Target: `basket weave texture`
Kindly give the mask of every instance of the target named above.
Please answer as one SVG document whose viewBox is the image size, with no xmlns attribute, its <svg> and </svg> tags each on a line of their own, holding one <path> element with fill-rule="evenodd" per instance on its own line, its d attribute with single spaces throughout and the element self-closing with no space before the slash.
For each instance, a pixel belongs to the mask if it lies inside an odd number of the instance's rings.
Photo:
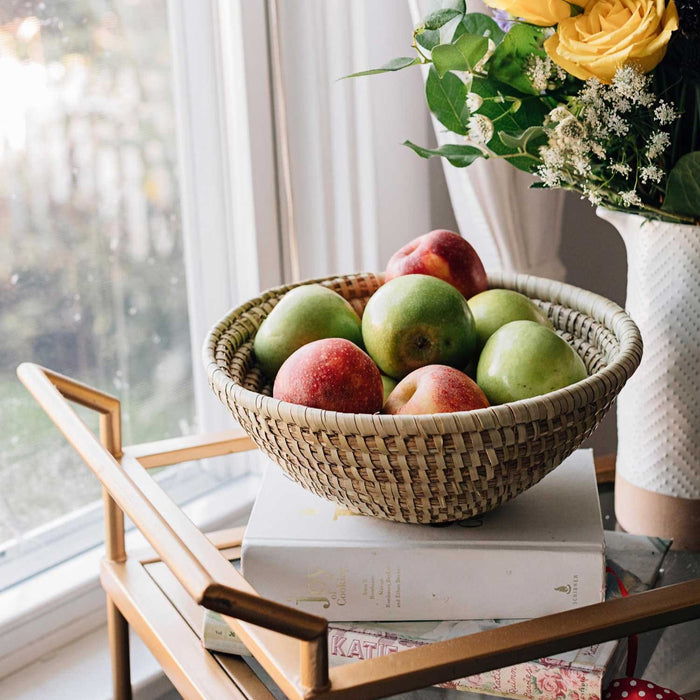
<svg viewBox="0 0 700 700">
<path fill-rule="evenodd" d="M 273 399 L 269 381 L 256 365 L 252 342 L 259 325 L 283 295 L 298 284 L 275 288 L 233 310 L 211 330 L 204 347 L 204 360 L 213 391 L 263 452 L 273 459 L 288 475 L 310 491 L 357 512 L 400 522 L 437 523 L 464 519 L 487 512 L 531 487 L 557 466 L 593 432 L 642 358 L 642 341 L 636 325 L 620 307 L 599 295 L 551 280 L 509 273 L 489 274 L 489 287 L 511 288 L 533 299 L 548 315 L 558 332 L 575 348 L 585 363 L 590 376 L 574 385 L 533 398 L 474 411 L 414 416 L 340 413 L 301 406 Z M 299 283 L 321 283 L 342 294 L 361 315 L 368 298 L 381 285 L 381 275 L 365 273 Z"/>
</svg>

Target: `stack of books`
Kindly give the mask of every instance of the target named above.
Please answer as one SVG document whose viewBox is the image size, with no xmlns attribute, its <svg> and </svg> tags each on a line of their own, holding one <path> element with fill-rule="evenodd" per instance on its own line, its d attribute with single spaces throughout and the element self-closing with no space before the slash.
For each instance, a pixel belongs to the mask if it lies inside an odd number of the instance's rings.
<svg viewBox="0 0 700 700">
<path fill-rule="evenodd" d="M 329 619 L 329 649 L 333 664 L 362 660 L 511 623 L 517 619 L 530 618 L 599 602 L 617 593 L 619 579 L 630 593 L 651 587 L 669 543 L 603 530 L 592 452 L 580 449 L 538 484 L 503 506 L 482 516 L 444 526 L 401 524 L 359 515 L 305 491 L 273 464 L 268 467 L 246 531 L 242 549 L 242 574 L 261 595 L 297 608 Z M 518 698 L 598 699 L 610 676 L 619 671 L 624 661 L 624 643 L 611 642 L 447 683 L 446 687 Z M 247 654 L 222 615 L 206 612 L 203 633 L 204 646 L 214 651 Z M 606 577 L 606 565 L 617 574 Z"/>
</svg>

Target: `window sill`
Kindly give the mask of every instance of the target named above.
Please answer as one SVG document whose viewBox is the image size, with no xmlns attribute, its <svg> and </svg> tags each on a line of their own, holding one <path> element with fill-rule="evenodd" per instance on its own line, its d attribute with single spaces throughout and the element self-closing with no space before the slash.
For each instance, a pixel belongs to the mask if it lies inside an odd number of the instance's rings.
<svg viewBox="0 0 700 700">
<path fill-rule="evenodd" d="M 0 696 L 20 700 L 34 700 L 38 697 L 65 698 L 90 698 L 96 700 L 107 700 L 112 698 L 112 681 L 106 624 L 62 647 L 58 651 L 40 658 L 17 672 L 0 681 Z M 132 633 L 130 640 L 131 671 L 134 700 L 155 700 L 171 690 L 172 686 L 163 673 L 158 663 L 138 637 Z"/>
<path fill-rule="evenodd" d="M 0 679 L 10 675 L 27 676 L 41 682 L 31 670 L 38 664 L 49 663 L 56 655 L 61 656 L 71 643 L 80 638 L 85 639 L 99 632 L 106 622 L 105 597 L 99 583 L 99 561 L 104 555 L 104 546 L 91 550 L 13 587 L 0 594 Z M 233 481 L 187 505 L 183 509 L 190 519 L 203 529 L 210 530 L 236 525 L 245 522 L 259 485 L 259 476 L 250 474 Z M 127 549 L 135 549 L 148 545 L 137 530 L 127 534 Z M 0 681 L 0 695 L 4 694 L 4 681 Z M 29 667 L 25 673 L 15 673 L 25 667 Z M 85 697 L 100 697 L 91 693 Z M 73 675 L 72 671 L 67 665 L 66 670 Z M 13 692 L 8 697 L 16 697 Z"/>
</svg>

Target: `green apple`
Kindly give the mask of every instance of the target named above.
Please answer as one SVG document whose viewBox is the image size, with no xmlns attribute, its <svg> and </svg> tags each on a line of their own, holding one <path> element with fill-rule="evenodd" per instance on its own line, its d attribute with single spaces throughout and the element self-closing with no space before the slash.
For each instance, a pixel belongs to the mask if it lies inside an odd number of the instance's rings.
<svg viewBox="0 0 700 700">
<path fill-rule="evenodd" d="M 254 351 L 260 366 L 269 378 L 274 378 L 277 372 L 286 359 L 295 351 L 302 346 L 313 341 L 328 338 L 344 338 L 362 348 L 362 335 L 360 318 L 349 303 L 341 296 L 332 290 L 319 284 L 311 284 L 298 287 L 286 293 L 263 321 L 254 337 Z"/>
<path fill-rule="evenodd" d="M 562 388 L 585 378 L 587 373 L 584 363 L 573 347 L 551 329 L 534 321 L 522 320 L 508 323 L 497 330 L 487 341 L 481 353 L 477 368 L 477 382 L 492 404 L 500 404 L 532 397 Z"/>
<path fill-rule="evenodd" d="M 381 378 L 383 387 L 383 395 L 384 401 L 385 403 L 388 397 L 397 385 L 398 381 L 384 374 L 381 374 Z"/>
<path fill-rule="evenodd" d="M 465 299 L 451 284 L 435 277 L 419 274 L 411 274 L 397 277 L 381 286 L 369 299 L 362 320 L 362 336 L 367 351 L 383 373 L 399 380 L 415 369 L 432 364 L 442 364 L 462 369 L 475 353 L 476 337 L 473 318 Z"/>
<path fill-rule="evenodd" d="M 535 321 L 553 330 L 553 326 L 545 312 L 526 296 L 512 290 L 495 288 L 484 291 L 468 299 L 468 303 L 474 317 L 476 329 L 478 347 L 482 349 L 490 336 L 499 328 L 507 323 L 518 320 L 526 320 Z"/>
</svg>

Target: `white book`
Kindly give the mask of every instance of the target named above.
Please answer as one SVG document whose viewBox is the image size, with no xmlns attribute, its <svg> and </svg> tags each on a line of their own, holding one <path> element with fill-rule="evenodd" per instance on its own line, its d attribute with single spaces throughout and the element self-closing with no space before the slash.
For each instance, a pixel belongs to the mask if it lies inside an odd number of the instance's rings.
<svg viewBox="0 0 700 700">
<path fill-rule="evenodd" d="M 313 495 L 288 478 L 276 465 L 269 464 L 241 546 L 244 576 L 261 595 L 334 621 L 451 620 L 534 617 L 604 601 L 605 577 L 604 536 L 592 452 L 580 449 L 531 489 L 483 516 L 441 527 L 397 523 L 351 513 L 347 509 Z"/>
</svg>

